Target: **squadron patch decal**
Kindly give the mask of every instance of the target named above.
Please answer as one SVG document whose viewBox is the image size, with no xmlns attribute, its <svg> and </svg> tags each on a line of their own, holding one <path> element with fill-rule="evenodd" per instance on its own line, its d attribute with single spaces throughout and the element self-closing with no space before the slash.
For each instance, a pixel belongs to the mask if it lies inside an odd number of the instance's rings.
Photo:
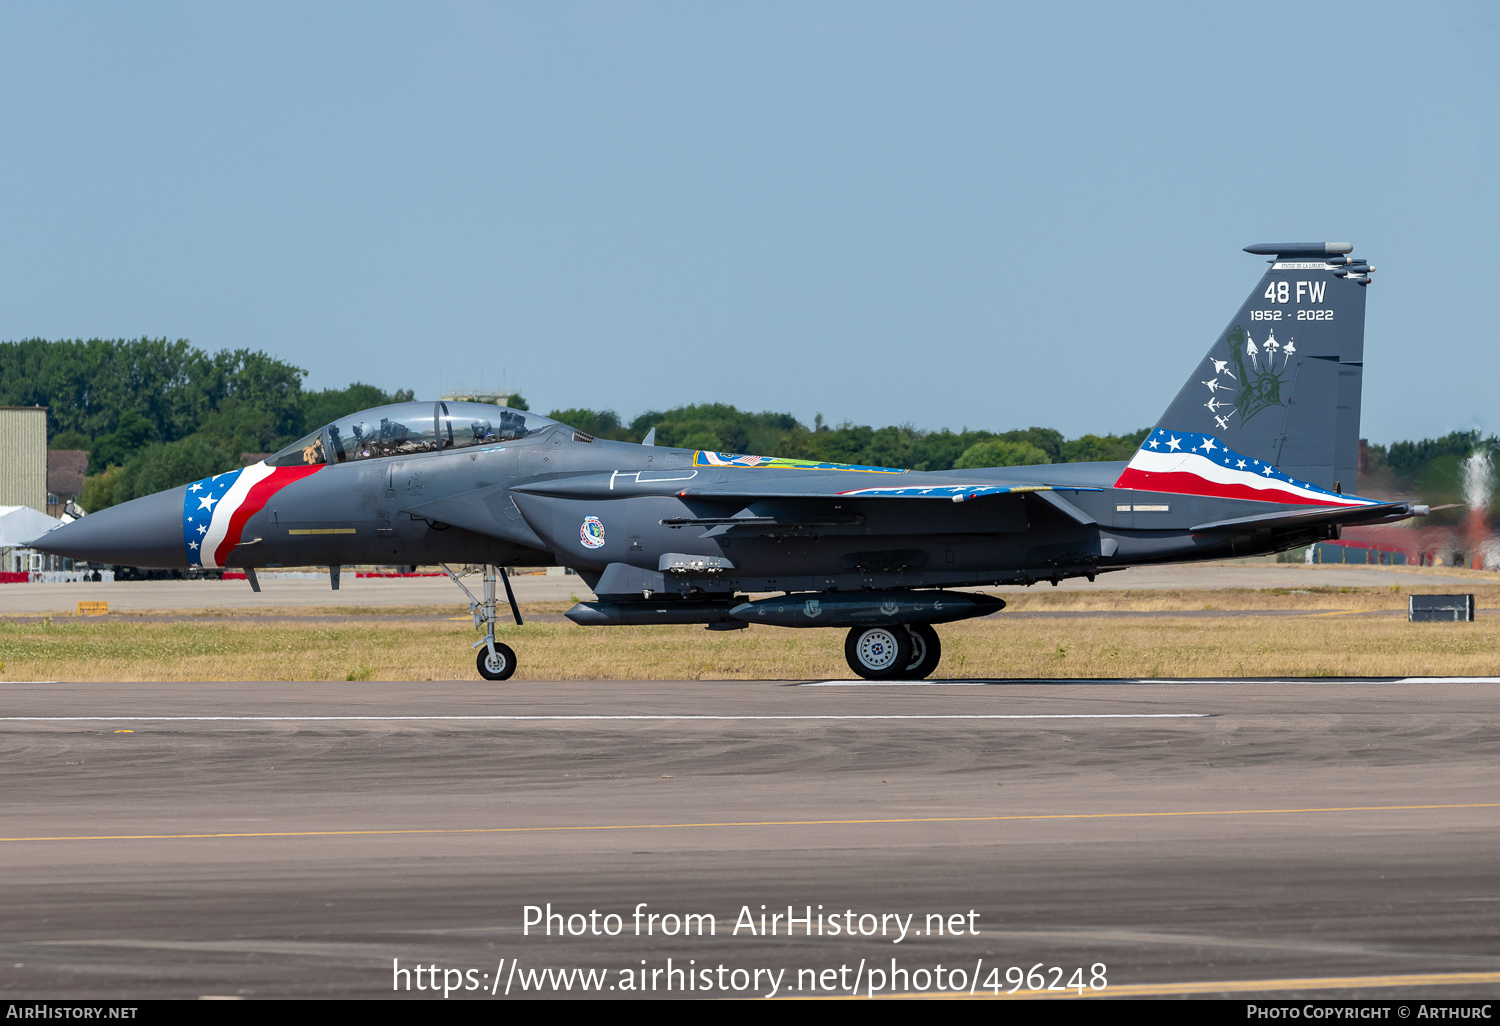
<svg viewBox="0 0 1500 1026">
<path fill-rule="evenodd" d="M 580 542 L 586 549 L 600 549 L 605 543 L 605 528 L 598 516 L 587 516 L 580 526 Z"/>
</svg>

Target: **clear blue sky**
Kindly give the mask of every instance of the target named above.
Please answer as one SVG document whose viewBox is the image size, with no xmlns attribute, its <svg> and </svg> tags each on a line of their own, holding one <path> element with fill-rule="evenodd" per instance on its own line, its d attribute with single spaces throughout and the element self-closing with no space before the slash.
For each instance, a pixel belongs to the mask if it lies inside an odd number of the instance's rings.
<svg viewBox="0 0 1500 1026">
<path fill-rule="evenodd" d="M 923 428 L 1054 426 L 1073 436 L 1152 424 L 1265 267 L 1239 248 L 1255 241 L 1348 239 L 1379 268 L 1369 294 L 1363 433 L 1376 442 L 1500 424 L 1494 269 L 1500 167 L 1500 4 L 625 3 L 8 3 L 0 15 L 0 338 L 184 336 L 203 348 L 260 348 L 307 369 L 311 388 L 363 382 L 430 395 L 453 386 L 520 386 L 535 407 L 610 406 L 625 416 L 694 400 Z"/>
</svg>

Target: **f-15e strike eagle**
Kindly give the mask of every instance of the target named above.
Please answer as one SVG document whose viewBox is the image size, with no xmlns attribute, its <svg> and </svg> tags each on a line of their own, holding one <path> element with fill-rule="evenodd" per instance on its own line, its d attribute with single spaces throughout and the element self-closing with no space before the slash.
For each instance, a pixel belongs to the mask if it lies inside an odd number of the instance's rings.
<svg viewBox="0 0 1500 1026">
<path fill-rule="evenodd" d="M 471 596 L 481 677 L 506 680 L 516 668 L 515 652 L 495 638 L 498 580 L 518 624 L 522 622 L 503 567 L 563 565 L 574 569 L 598 596 L 566 614 L 578 625 L 696 624 L 723 631 L 758 623 L 787 628 L 847 628 L 846 657 L 853 672 L 869 679 L 926 678 L 940 663 L 937 624 L 995 613 L 1005 602 L 973 589 L 1087 577 L 1132 566 L 1270 553 L 1339 536 L 1341 527 L 1426 515 L 1426 507 L 1350 495 L 1356 481 L 1366 288 L 1371 268 L 1342 242 L 1250 245 L 1245 251 L 1270 257 L 1270 267 L 1130 461 L 924 472 L 612 442 L 529 412 L 462 402 L 411 402 L 371 409 L 333 422 L 260 463 L 106 509 L 48 533 L 34 547 L 76 559 L 151 567 L 243 568 L 258 591 L 255 568 L 328 565 L 335 588 L 341 564 L 442 564 L 461 588 L 464 574 L 482 575 L 483 597 Z"/>
</svg>

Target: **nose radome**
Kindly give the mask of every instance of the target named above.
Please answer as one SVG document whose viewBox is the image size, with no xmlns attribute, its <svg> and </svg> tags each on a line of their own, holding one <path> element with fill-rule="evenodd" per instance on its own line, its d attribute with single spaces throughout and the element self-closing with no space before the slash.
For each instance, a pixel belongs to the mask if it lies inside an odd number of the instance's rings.
<svg viewBox="0 0 1500 1026">
<path fill-rule="evenodd" d="M 186 486 L 180 486 L 102 510 L 50 531 L 31 544 L 39 551 L 84 561 L 151 568 L 182 568 L 187 566 L 183 534 L 183 511 Z"/>
</svg>

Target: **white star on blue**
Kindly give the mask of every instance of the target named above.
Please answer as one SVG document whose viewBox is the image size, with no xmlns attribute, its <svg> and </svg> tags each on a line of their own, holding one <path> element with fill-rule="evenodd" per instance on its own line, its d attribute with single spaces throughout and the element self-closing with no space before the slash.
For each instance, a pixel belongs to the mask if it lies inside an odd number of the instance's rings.
<svg viewBox="0 0 1500 1026">
<path fill-rule="evenodd" d="M 206 534 L 212 521 L 214 508 L 238 479 L 240 471 L 235 470 L 193 483 L 185 492 L 183 523 L 184 547 L 188 564 L 195 567 L 203 565 L 199 539 Z M 226 510 L 221 515 L 227 516 L 230 511 Z"/>
<path fill-rule="evenodd" d="M 1204 454 L 1211 454 L 1217 449 L 1222 456 L 1225 465 L 1233 465 L 1233 469 L 1246 471 L 1249 464 L 1261 469 L 1256 476 L 1263 480 L 1273 480 L 1299 488 L 1330 495 L 1339 494 L 1317 485 L 1294 479 L 1270 464 L 1248 458 L 1232 449 L 1211 435 L 1195 432 L 1168 432 L 1164 430 L 1154 430 L 1142 444 L 1142 449 L 1158 450 L 1164 442 L 1169 450 L 1187 453 L 1195 451 Z M 1179 445 L 1187 448 L 1179 450 Z"/>
</svg>

